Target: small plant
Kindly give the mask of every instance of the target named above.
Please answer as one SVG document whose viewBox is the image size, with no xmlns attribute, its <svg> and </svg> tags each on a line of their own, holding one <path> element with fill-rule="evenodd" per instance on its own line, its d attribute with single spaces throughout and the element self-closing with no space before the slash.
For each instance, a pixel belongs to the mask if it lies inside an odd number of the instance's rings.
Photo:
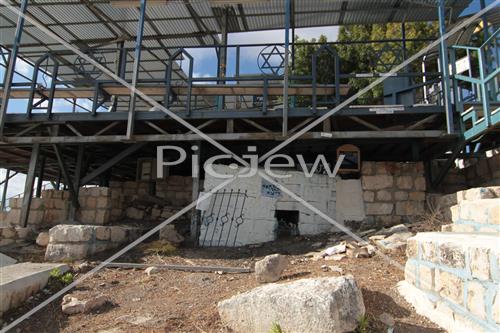
<svg viewBox="0 0 500 333">
<path fill-rule="evenodd" d="M 273 323 L 269 331 L 269 333 L 284 333 L 281 327 L 278 323 Z"/>
<path fill-rule="evenodd" d="M 177 249 L 175 246 L 170 243 L 166 241 L 163 241 L 159 240 L 161 241 L 156 241 L 146 244 L 145 243 L 144 251 L 145 253 L 168 256 L 173 254 Z"/>
<path fill-rule="evenodd" d="M 64 285 L 68 285 L 72 283 L 74 279 L 74 275 L 70 272 L 62 273 L 59 268 L 54 268 L 54 269 L 50 271 L 49 275 L 52 280 L 60 283 Z"/>
<path fill-rule="evenodd" d="M 369 333 L 369 320 L 368 316 L 364 315 L 365 316 L 361 316 L 358 321 L 358 326 L 355 332 L 358 333 Z"/>
</svg>

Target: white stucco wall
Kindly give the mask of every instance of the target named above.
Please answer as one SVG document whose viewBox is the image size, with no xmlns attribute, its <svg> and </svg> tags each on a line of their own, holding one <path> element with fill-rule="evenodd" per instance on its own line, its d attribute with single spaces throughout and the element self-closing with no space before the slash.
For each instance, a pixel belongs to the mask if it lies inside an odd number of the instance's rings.
<svg viewBox="0 0 500 333">
<path fill-rule="evenodd" d="M 228 246 L 238 246 L 273 241 L 276 237 L 277 221 L 275 217 L 275 210 L 292 210 L 299 211 L 299 222 L 298 227 L 300 235 L 311 235 L 331 231 L 332 225 L 317 215 L 310 211 L 303 205 L 282 192 L 280 197 L 274 198 L 262 196 L 261 189 L 263 180 L 257 175 L 247 178 L 238 178 L 225 187 L 226 193 L 232 189 L 234 192 L 247 190 L 247 197 L 243 210 L 244 221 L 239 228 L 237 235 L 234 227 L 230 229 L 227 224 L 222 228 L 220 223 L 207 225 L 201 224 L 200 245 L 209 246 L 219 246 L 219 236 L 225 246 L 224 240 L 229 237 Z M 337 180 L 326 175 L 316 175 L 307 179 L 302 172 L 294 171 L 286 171 L 292 176 L 289 178 L 276 180 L 313 205 L 333 218 L 336 219 L 336 186 Z M 208 191 L 225 180 L 210 176 L 207 172 L 203 189 Z M 220 174 L 234 174 L 238 172 L 224 165 L 215 165 L 214 170 Z M 231 210 L 234 206 L 234 202 L 229 204 Z"/>
</svg>

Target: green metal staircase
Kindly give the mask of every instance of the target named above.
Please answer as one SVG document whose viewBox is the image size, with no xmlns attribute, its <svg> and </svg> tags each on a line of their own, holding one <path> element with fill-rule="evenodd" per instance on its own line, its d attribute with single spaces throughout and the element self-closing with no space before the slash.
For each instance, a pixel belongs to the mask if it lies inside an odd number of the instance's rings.
<svg viewBox="0 0 500 333">
<path fill-rule="evenodd" d="M 499 126 L 500 120 L 500 29 L 497 29 L 480 47 L 464 46 L 458 45 L 452 46 L 450 54 L 453 79 L 453 88 L 456 110 L 459 115 L 461 128 L 465 141 L 469 141 Z M 457 56 L 465 53 L 465 57 L 461 58 L 457 61 Z"/>
</svg>

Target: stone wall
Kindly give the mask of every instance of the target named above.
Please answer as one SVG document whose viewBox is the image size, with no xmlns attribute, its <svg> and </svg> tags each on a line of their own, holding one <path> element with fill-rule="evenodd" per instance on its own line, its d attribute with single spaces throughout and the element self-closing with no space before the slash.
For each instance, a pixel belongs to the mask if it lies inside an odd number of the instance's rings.
<svg viewBox="0 0 500 333">
<path fill-rule="evenodd" d="M 223 228 L 220 222 L 207 224 L 208 218 L 201 222 L 200 244 L 207 246 L 221 246 L 225 244 L 224 240 L 229 239 L 228 246 L 238 246 L 271 241 L 276 239 L 278 224 L 276 211 L 294 211 L 298 213 L 298 234 L 303 235 L 312 235 L 331 231 L 333 226 L 328 222 L 282 191 L 276 190 L 273 195 L 263 196 L 263 190 L 266 182 L 260 176 L 256 175 L 251 177 L 239 178 L 224 187 L 227 196 L 230 191 L 242 193 L 246 191 L 247 195 L 242 213 L 242 222 L 237 229 L 234 221 Z M 308 179 L 302 172 L 292 171 L 287 171 L 292 177 L 283 179 L 275 179 L 313 205 L 333 218 L 336 216 L 336 180 L 325 175 L 314 175 Z M 207 175 L 204 184 L 204 190 L 208 191 L 225 180 Z M 214 169 L 217 173 L 231 175 L 239 172 L 224 165 L 214 165 Z M 243 199 L 241 197 L 238 205 L 234 199 L 228 207 L 230 221 L 233 216 L 234 205 L 237 205 L 235 220 L 236 219 Z M 213 196 L 208 206 L 219 205 L 221 201 Z M 228 198 L 222 205 L 225 212 Z M 215 215 L 225 215 L 215 211 Z M 219 238 L 223 240 L 222 244 L 218 242 Z"/>
<path fill-rule="evenodd" d="M 97 253 L 116 248 L 125 243 L 128 243 L 138 238 L 142 233 L 141 229 L 129 227 L 115 226 L 73 225 L 59 225 L 50 229 L 49 234 L 49 243 L 46 250 L 45 259 L 51 261 L 83 259 Z"/>
<path fill-rule="evenodd" d="M 405 269 L 405 281 L 399 285 L 400 291 L 408 302 L 412 303 L 419 313 L 425 315 L 448 331 L 495 332 L 500 331 L 500 278 L 498 268 L 498 263 L 500 259 L 497 236 L 492 234 L 440 233 L 420 233 L 408 241 L 407 250 L 408 259 Z"/>
<path fill-rule="evenodd" d="M 18 243 L 23 243 L 27 241 L 33 241 L 35 238 L 35 234 L 31 228 L 14 227 L 0 227 L 0 247 L 6 246 Z"/>
<path fill-rule="evenodd" d="M 425 212 L 426 186 L 426 180 L 424 176 L 424 169 L 422 161 L 414 163 L 388 162 L 376 162 L 364 161 L 362 165 L 361 179 L 363 191 L 363 197 L 365 204 L 365 212 L 368 218 L 367 222 L 368 226 L 386 226 L 409 222 Z"/>
</svg>

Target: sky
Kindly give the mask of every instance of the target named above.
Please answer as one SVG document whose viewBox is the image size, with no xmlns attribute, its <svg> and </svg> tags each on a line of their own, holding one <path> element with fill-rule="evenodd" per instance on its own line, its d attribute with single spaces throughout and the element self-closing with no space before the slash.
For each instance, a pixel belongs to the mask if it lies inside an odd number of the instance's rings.
<svg viewBox="0 0 500 333">
<path fill-rule="evenodd" d="M 228 36 L 228 44 L 247 44 L 284 43 L 284 30 L 272 30 L 266 31 L 243 33 L 235 33 Z M 187 49 L 194 59 L 194 76 L 199 77 L 216 76 L 217 68 L 217 58 L 214 49 Z M 257 57 L 263 47 L 243 47 L 241 50 L 240 69 L 240 74 L 260 74 L 257 64 Z M 338 27 L 314 27 L 316 28 L 296 29 L 296 35 L 301 38 L 306 39 L 318 38 L 322 34 L 326 36 L 329 41 L 336 41 L 338 34 Z M 9 184 L 7 198 L 23 192 L 25 176 L 20 174 L 12 178 Z M 16 70 L 30 78 L 32 75 L 32 66 L 18 58 L 16 66 Z M 235 67 L 235 49 L 231 47 L 228 51 L 228 56 L 227 75 L 230 76 L 234 75 Z M 26 110 L 27 101 L 19 100 L 11 100 L 9 103 L 9 108 L 8 112 L 15 110 Z M 59 111 L 71 112 L 71 104 L 58 100 L 54 101 L 55 108 Z M 474 0 L 470 6 L 461 15 L 468 15 L 479 11 L 479 0 Z M 89 100 L 80 100 L 77 102 L 88 108 L 91 104 Z M 26 81 L 21 76 L 15 74 L 14 82 L 19 82 Z M 6 171 L 0 168 L 0 180 L 4 180 Z M 3 82 L 5 69 L 0 66 L 0 77 Z M 43 77 L 39 77 L 37 81 L 45 84 Z M 494 0 L 486 0 L 487 5 L 493 3 Z M 76 111 L 83 111 L 83 109 L 79 109 Z"/>
</svg>

